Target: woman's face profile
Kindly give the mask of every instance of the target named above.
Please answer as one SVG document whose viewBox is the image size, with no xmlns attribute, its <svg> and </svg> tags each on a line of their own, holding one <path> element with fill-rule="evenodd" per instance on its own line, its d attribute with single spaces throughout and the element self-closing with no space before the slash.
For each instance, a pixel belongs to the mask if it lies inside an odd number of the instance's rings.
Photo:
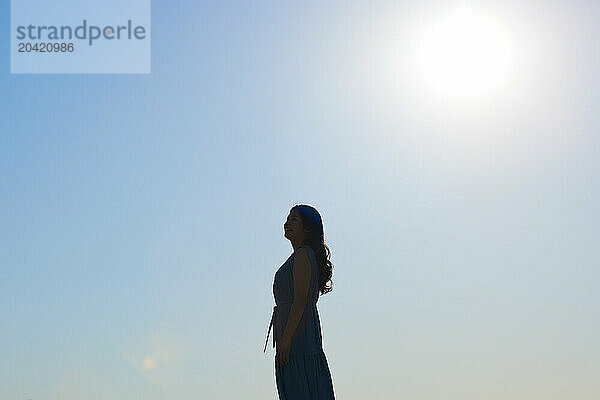
<svg viewBox="0 0 600 400">
<path fill-rule="evenodd" d="M 289 214 L 285 223 L 284 224 L 284 235 L 288 240 L 297 242 L 298 243 L 302 243 L 306 237 L 306 233 L 303 228 L 302 218 L 297 210 L 293 210 Z"/>
</svg>

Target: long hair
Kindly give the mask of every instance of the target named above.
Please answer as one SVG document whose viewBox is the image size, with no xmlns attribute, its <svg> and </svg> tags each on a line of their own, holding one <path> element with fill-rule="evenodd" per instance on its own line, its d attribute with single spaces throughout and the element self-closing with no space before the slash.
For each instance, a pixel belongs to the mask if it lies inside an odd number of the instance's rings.
<svg viewBox="0 0 600 400">
<path fill-rule="evenodd" d="M 319 268 L 318 288 L 321 294 L 325 294 L 333 290 L 333 286 L 332 275 L 333 265 L 329 259 L 331 255 L 330 248 L 324 243 L 324 230 L 321 216 L 317 210 L 311 206 L 303 204 L 299 204 L 292 207 L 290 211 L 297 210 L 301 217 L 304 229 L 308 230 L 308 234 L 304 244 L 308 245 L 314 250 Z"/>
</svg>

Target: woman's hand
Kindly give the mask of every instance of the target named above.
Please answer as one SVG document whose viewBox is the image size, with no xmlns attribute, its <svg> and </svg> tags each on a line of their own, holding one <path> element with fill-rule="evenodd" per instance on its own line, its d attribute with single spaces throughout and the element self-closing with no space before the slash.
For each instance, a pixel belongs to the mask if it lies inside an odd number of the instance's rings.
<svg viewBox="0 0 600 400">
<path fill-rule="evenodd" d="M 283 338 L 277 343 L 276 354 L 276 363 L 278 362 L 283 365 L 287 363 L 289 360 L 289 354 L 291 342 L 291 341 L 292 340 Z"/>
</svg>

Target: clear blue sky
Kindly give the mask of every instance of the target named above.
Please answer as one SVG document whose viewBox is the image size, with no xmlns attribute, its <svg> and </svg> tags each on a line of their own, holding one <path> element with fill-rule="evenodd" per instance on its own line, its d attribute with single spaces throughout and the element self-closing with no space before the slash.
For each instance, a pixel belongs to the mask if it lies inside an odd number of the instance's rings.
<svg viewBox="0 0 600 400">
<path fill-rule="evenodd" d="M 9 400 L 258 399 L 276 398 L 272 351 L 261 353 L 272 308 L 272 276 L 291 251 L 282 227 L 290 207 L 300 202 L 314 205 L 322 214 L 334 265 L 334 291 L 319 300 L 324 342 L 338 398 L 427 400 L 594 399 L 600 391 L 600 297 L 599 293 L 600 185 L 598 3 L 590 1 L 480 2 L 318 2 L 185 1 L 152 3 L 152 73 L 148 75 L 10 75 L 9 2 L 0 5 L 0 297 L 0 398 Z M 479 94 L 463 96 L 433 87 L 414 72 L 412 51 L 419 48 L 419 34 L 464 3 L 503 26 L 512 56 L 494 86 Z"/>
</svg>

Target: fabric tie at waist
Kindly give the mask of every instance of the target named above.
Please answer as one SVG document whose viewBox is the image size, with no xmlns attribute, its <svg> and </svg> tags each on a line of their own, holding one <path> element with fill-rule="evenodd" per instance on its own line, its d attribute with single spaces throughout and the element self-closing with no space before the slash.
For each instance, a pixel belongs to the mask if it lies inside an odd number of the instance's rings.
<svg viewBox="0 0 600 400">
<path fill-rule="evenodd" d="M 289 302 L 284 302 L 274 306 L 272 315 L 271 320 L 269 326 L 267 335 L 263 352 L 265 352 L 271 330 L 271 329 L 275 323 L 278 310 L 278 306 L 290 304 L 294 303 L 291 301 L 287 301 Z M 273 339 L 273 348 L 275 348 L 275 334 L 274 332 Z"/>
<path fill-rule="evenodd" d="M 267 351 L 266 350 L 267 345 L 271 329 L 274 323 L 277 310 L 277 306 L 274 306 L 272 315 L 269 326 L 267 335 L 263 352 Z M 275 338 L 274 340 L 275 333 L 273 336 L 273 348 L 275 348 Z"/>
<path fill-rule="evenodd" d="M 273 307 L 273 311 L 269 326 L 267 335 L 263 351 L 265 353 L 266 349 L 271 329 L 275 323 L 278 309 L 277 305 Z M 275 348 L 275 334 L 274 332 L 273 339 L 273 348 Z M 281 303 L 278 305 L 290 304 L 294 303 L 290 301 L 291 302 L 287 302 Z M 317 301 L 315 300 L 311 305 L 316 306 Z"/>
</svg>

